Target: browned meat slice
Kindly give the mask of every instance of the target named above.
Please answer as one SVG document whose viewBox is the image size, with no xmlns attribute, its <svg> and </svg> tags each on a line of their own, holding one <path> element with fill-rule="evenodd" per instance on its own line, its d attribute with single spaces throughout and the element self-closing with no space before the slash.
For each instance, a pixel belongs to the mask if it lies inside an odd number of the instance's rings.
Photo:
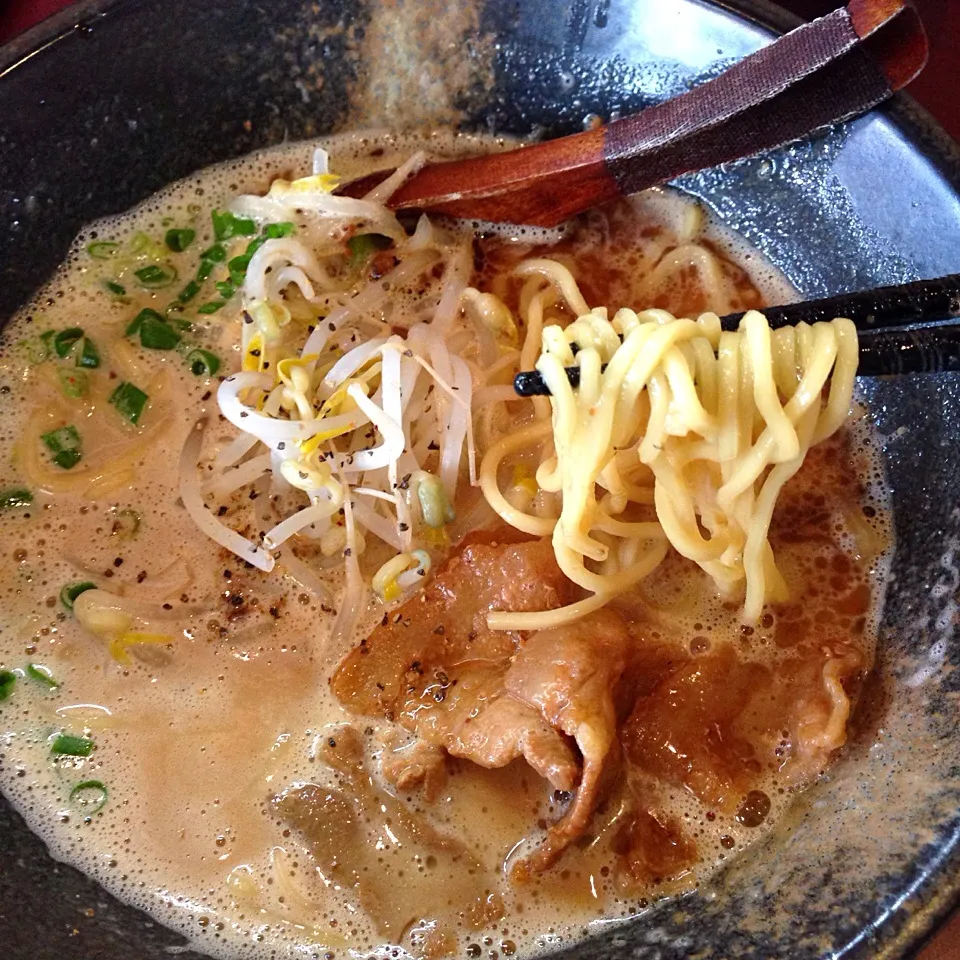
<svg viewBox="0 0 960 960">
<path fill-rule="evenodd" d="M 385 937 L 396 943 L 419 920 L 450 933 L 488 911 L 489 891 L 484 887 L 482 867 L 461 842 L 438 832 L 393 797 L 373 787 L 362 760 L 362 749 L 355 730 L 343 725 L 321 744 L 321 757 L 338 773 L 339 789 L 311 783 L 292 787 L 275 798 L 272 804 L 282 820 L 302 835 L 326 883 L 355 896 Z"/>
<path fill-rule="evenodd" d="M 402 791 L 409 791 L 422 784 L 426 798 L 430 803 L 437 798 L 445 783 L 447 775 L 444 750 L 417 738 L 411 742 L 403 743 L 395 728 L 382 737 L 384 746 L 380 759 L 381 770 L 386 780 Z"/>
<path fill-rule="evenodd" d="M 515 633 L 490 631 L 485 618 L 490 609 L 525 611 L 553 609 L 569 601 L 571 586 L 557 566 L 549 543 L 543 540 L 511 545 L 473 544 L 447 562 L 423 592 L 384 618 L 384 622 L 342 661 L 331 680 L 333 692 L 346 706 L 358 713 L 391 716 L 429 685 L 431 695 L 442 696 L 447 668 L 470 660 L 501 664 L 514 654 L 520 638 Z"/>
<path fill-rule="evenodd" d="M 518 867 L 520 873 L 542 870 L 552 864 L 569 844 L 582 835 L 588 826 L 599 798 L 601 779 L 607 758 L 616 740 L 617 718 L 614 699 L 616 688 L 626 668 L 631 641 L 622 619 L 611 611 L 602 611 L 571 625 L 534 633 L 524 645 L 506 675 L 505 688 L 517 699 L 534 706 L 551 726 L 574 738 L 583 758 L 583 772 L 575 798 L 564 818 L 551 828 L 545 841 L 536 852 Z"/>
<path fill-rule="evenodd" d="M 613 847 L 618 856 L 622 879 L 626 887 L 677 880 L 685 874 L 696 864 L 698 857 L 696 841 L 685 834 L 682 823 L 676 818 L 667 817 L 655 810 L 640 808 L 629 815 L 615 837 Z"/>
<path fill-rule="evenodd" d="M 334 694 L 351 710 L 393 718 L 431 744 L 486 767 L 502 767 L 521 756 L 559 789 L 572 790 L 579 778 L 579 763 L 563 737 L 541 716 L 535 705 L 523 704 L 505 695 L 504 676 L 520 643 L 519 634 L 490 631 L 485 618 L 490 609 L 525 610 L 551 609 L 570 600 L 570 585 L 557 566 L 549 543 L 536 541 L 507 545 L 472 544 L 446 564 L 424 593 L 407 602 L 346 657 L 330 680 Z"/>
<path fill-rule="evenodd" d="M 741 660 L 730 645 L 694 658 L 670 674 L 647 696 L 642 696 L 620 734 L 626 757 L 646 772 L 666 782 L 687 788 L 703 801 L 730 813 L 767 772 L 777 769 L 779 778 L 788 782 L 814 777 L 826 764 L 832 751 L 844 744 L 850 705 L 847 688 L 856 682 L 864 660 L 858 650 L 844 644 L 805 643 L 779 659 L 773 668 Z"/>
<path fill-rule="evenodd" d="M 521 756 L 557 789 L 577 793 L 566 815 L 550 832 L 540 851 L 517 867 L 519 874 L 547 868 L 586 828 L 598 799 L 604 763 L 616 740 L 615 691 L 626 668 L 630 638 L 619 615 L 610 612 L 599 613 L 570 626 L 532 634 L 525 642 L 516 634 L 490 632 L 485 621 L 489 609 L 526 610 L 549 609 L 570 601 L 570 586 L 557 567 L 550 545 L 542 541 L 510 545 L 471 545 L 442 569 L 423 595 L 406 603 L 345 659 L 331 680 L 333 692 L 352 710 L 383 715 L 398 722 L 430 744 L 485 767 L 500 768 Z M 571 745 L 571 737 L 583 757 L 583 766 Z"/>
</svg>

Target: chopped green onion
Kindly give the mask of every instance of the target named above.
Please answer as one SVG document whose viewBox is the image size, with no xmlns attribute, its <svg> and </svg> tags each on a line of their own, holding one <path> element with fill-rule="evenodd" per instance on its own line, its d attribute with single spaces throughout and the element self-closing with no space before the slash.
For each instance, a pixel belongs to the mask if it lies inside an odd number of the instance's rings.
<svg viewBox="0 0 960 960">
<path fill-rule="evenodd" d="M 112 258 L 116 253 L 120 247 L 119 243 L 107 241 L 96 241 L 91 243 L 87 247 L 87 251 L 90 256 L 96 259 L 106 260 Z"/>
<path fill-rule="evenodd" d="M 59 734 L 52 743 L 51 754 L 78 757 L 88 757 L 93 749 L 94 743 L 90 738 L 72 736 L 67 734 Z"/>
<path fill-rule="evenodd" d="M 265 236 L 260 236 L 251 241 L 248 245 L 244 254 L 250 257 L 269 239 Z"/>
<path fill-rule="evenodd" d="M 50 343 L 49 339 L 44 339 L 45 334 L 38 337 L 31 337 L 19 342 L 24 349 L 30 364 L 37 364 L 42 363 L 48 359 L 50 354 Z M 53 330 L 48 332 L 52 334 Z"/>
<path fill-rule="evenodd" d="M 163 323 L 163 316 L 157 311 L 150 308 L 144 308 L 138 313 L 128 325 L 125 331 L 125 335 L 132 336 L 139 332 L 141 324 L 145 319 L 150 318 Z"/>
<path fill-rule="evenodd" d="M 163 246 L 144 232 L 140 231 L 134 235 L 129 244 L 129 248 L 131 252 L 138 255 L 143 254 L 154 260 L 160 259 L 164 253 Z"/>
<path fill-rule="evenodd" d="M 175 229 L 167 230 L 165 237 L 165 242 L 169 249 L 175 252 L 182 252 L 188 248 L 195 238 L 196 233 L 193 229 L 187 228 Z"/>
<path fill-rule="evenodd" d="M 220 367 L 220 359 L 214 354 L 209 351 L 203 349 L 197 348 L 188 353 L 185 359 L 194 375 L 210 377 L 215 375 Z"/>
<path fill-rule="evenodd" d="M 106 805 L 108 797 L 108 790 L 100 780 L 86 780 L 75 785 L 71 790 L 69 796 L 69 801 L 84 810 L 92 814 L 98 812 Z"/>
<path fill-rule="evenodd" d="M 222 281 L 215 284 L 218 293 L 225 299 L 230 299 L 236 291 L 236 288 L 231 281 Z"/>
<path fill-rule="evenodd" d="M 54 453 L 77 448 L 81 445 L 81 440 L 78 430 L 72 425 L 68 425 L 41 435 L 41 439 L 50 451 Z"/>
<path fill-rule="evenodd" d="M 74 426 L 70 425 L 54 430 L 42 435 L 41 439 L 51 453 L 53 462 L 64 469 L 70 469 L 82 459 L 80 435 Z"/>
<path fill-rule="evenodd" d="M 157 289 L 164 288 L 170 285 L 177 279 L 178 273 L 172 264 L 167 263 L 163 265 L 151 264 L 134 272 L 143 287 L 149 289 Z"/>
<path fill-rule="evenodd" d="M 141 322 L 139 329 L 140 341 L 142 346 L 149 349 L 168 350 L 174 349 L 181 339 L 181 334 L 164 320 L 152 317 L 145 317 Z"/>
<path fill-rule="evenodd" d="M 220 243 L 215 243 L 201 254 L 201 259 L 210 261 L 216 263 L 225 261 L 227 256 L 226 248 Z"/>
<path fill-rule="evenodd" d="M 67 396 L 77 398 L 83 397 L 87 395 L 89 387 L 89 382 L 87 374 L 82 370 L 75 370 L 59 369 L 58 374 L 62 390 Z"/>
<path fill-rule="evenodd" d="M 211 214 L 215 236 L 218 241 L 229 239 L 236 236 L 245 236 L 254 235 L 257 230 L 255 222 L 249 219 L 237 217 L 228 211 L 213 210 Z"/>
<path fill-rule="evenodd" d="M 291 222 L 282 222 L 278 223 L 267 224 L 263 229 L 263 235 L 268 239 L 277 239 L 292 235 L 296 229 L 295 225 Z"/>
<path fill-rule="evenodd" d="M 212 273 L 215 265 L 213 261 L 208 259 L 202 259 L 198 268 L 196 276 L 198 282 L 206 281 Z"/>
<path fill-rule="evenodd" d="M 60 684 L 53 676 L 47 667 L 40 664 L 29 663 L 26 669 L 27 674 L 34 679 L 51 689 L 59 688 Z"/>
<path fill-rule="evenodd" d="M 205 315 L 212 314 L 216 312 L 226 305 L 226 300 L 220 300 L 218 301 L 210 301 L 197 308 L 197 313 Z"/>
<path fill-rule="evenodd" d="M 14 487 L 0 491 L 0 509 L 4 510 L 28 506 L 33 503 L 33 494 L 29 489 L 22 487 Z"/>
<path fill-rule="evenodd" d="M 96 584 L 88 581 L 65 584 L 61 589 L 59 598 L 64 607 L 69 610 L 73 609 L 76 599 L 83 593 L 92 589 L 96 589 Z"/>
<path fill-rule="evenodd" d="M 233 258 L 228 262 L 227 266 L 233 280 L 234 275 L 239 275 L 241 279 L 245 276 L 251 257 L 250 253 L 244 253 Z"/>
<path fill-rule="evenodd" d="M 118 282 L 111 280 L 104 280 L 103 285 L 105 289 L 116 297 L 121 298 L 126 298 L 126 288 Z"/>
<path fill-rule="evenodd" d="M 0 673 L 0 702 L 9 698 L 13 691 L 17 680 L 16 674 L 7 670 L 2 670 Z"/>
<path fill-rule="evenodd" d="M 191 280 L 185 285 L 176 298 L 179 303 L 186 303 L 193 299 L 200 291 L 200 284 L 195 280 Z"/>
<path fill-rule="evenodd" d="M 76 359 L 76 366 L 91 369 L 99 367 L 101 360 L 99 352 L 93 341 L 88 337 L 84 337 L 82 347 Z"/>
<path fill-rule="evenodd" d="M 119 413 L 132 423 L 137 424 L 149 399 L 147 394 L 131 383 L 123 382 L 113 391 L 108 402 L 115 406 Z"/>
<path fill-rule="evenodd" d="M 79 450 L 65 450 L 52 457 L 54 463 L 63 469 L 70 469 L 80 462 L 82 455 Z"/>
<path fill-rule="evenodd" d="M 112 535 L 124 540 L 131 539 L 135 536 L 140 526 L 141 519 L 138 513 L 130 508 L 126 508 L 117 512 L 111 528 L 111 535 Z"/>
<path fill-rule="evenodd" d="M 350 266 L 357 266 L 363 263 L 378 250 L 386 249 L 393 243 L 389 238 L 375 233 L 355 235 L 346 242 L 350 252 Z"/>
<path fill-rule="evenodd" d="M 53 339 L 53 347 L 58 357 L 65 359 L 84 335 L 83 329 L 79 327 L 72 327 L 56 333 Z"/>
</svg>

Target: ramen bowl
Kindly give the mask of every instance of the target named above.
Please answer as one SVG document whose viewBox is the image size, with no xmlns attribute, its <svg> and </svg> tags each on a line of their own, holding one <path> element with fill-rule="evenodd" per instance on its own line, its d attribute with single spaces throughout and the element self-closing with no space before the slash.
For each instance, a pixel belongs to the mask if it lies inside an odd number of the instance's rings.
<svg viewBox="0 0 960 960">
<path fill-rule="evenodd" d="M 416 129 L 446 127 L 539 138 L 567 133 L 677 94 L 763 45 L 794 22 L 773 6 L 758 2 L 710 4 L 694 0 L 582 0 L 547 5 L 531 0 L 442 3 L 395 0 L 205 4 L 191 0 L 91 0 L 57 16 L 0 51 L 0 205 L 0 316 L 10 316 L 56 268 L 83 223 L 130 207 L 165 185 L 204 166 L 285 141 L 362 128 Z M 631 921 L 596 925 L 564 957 L 751 958 L 901 957 L 918 944 L 951 905 L 960 886 L 960 734 L 956 724 L 960 555 L 958 377 L 862 380 L 860 390 L 880 438 L 893 505 L 896 545 L 874 669 L 849 742 L 826 775 L 799 797 L 778 827 L 693 893 L 647 907 Z M 676 185 L 699 198 L 775 264 L 804 296 L 812 297 L 953 272 L 960 243 L 960 153 L 908 98 L 901 97 L 869 116 L 767 155 L 682 178 Z M 120 960 L 198 955 L 181 937 L 120 902 L 70 866 L 55 862 L 13 809 L 0 798 L 0 941 L 4 958 Z"/>
</svg>

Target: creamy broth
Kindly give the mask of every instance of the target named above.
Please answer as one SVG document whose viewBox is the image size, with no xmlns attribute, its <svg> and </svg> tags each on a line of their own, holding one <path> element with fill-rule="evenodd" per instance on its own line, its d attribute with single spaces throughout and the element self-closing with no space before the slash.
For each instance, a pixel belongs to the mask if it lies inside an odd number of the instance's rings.
<svg viewBox="0 0 960 960">
<path fill-rule="evenodd" d="M 791 602 L 769 610 L 755 628 L 741 627 L 738 603 L 718 601 L 711 579 L 677 555 L 615 605 L 645 656 L 623 749 L 643 773 L 612 784 L 585 837 L 552 868 L 525 884 L 512 883 L 504 866 L 534 847 L 568 801 L 520 760 L 499 771 L 449 759 L 449 775 L 430 802 L 423 789 L 397 790 L 383 778 L 380 763 L 407 740 L 381 717 L 356 717 L 330 693 L 330 673 L 350 648 L 328 642 L 336 611 L 281 571 L 263 575 L 202 536 L 178 501 L 178 462 L 186 437 L 201 414 L 211 416 L 204 452 L 212 456 L 237 434 L 216 412 L 217 379 L 194 375 L 179 353 L 145 350 L 124 337 L 125 326 L 143 306 L 163 307 L 172 291 L 137 291 L 132 264 L 89 257 L 90 242 L 161 238 L 170 226 L 195 228 L 198 237 L 186 252 L 168 254 L 183 284 L 213 240 L 209 214 L 239 193 L 263 193 L 274 177 L 309 172 L 313 143 L 275 149 L 201 173 L 158 194 L 138 209 L 84 230 L 59 274 L 5 329 L 0 360 L 0 487 L 30 487 L 34 502 L 2 511 L 0 669 L 18 672 L 13 693 L 0 704 L 0 786 L 54 853 L 187 936 L 196 948 L 224 957 L 363 955 L 400 946 L 414 954 L 512 955 L 568 943 L 596 924 L 638 914 L 659 899 L 690 890 L 770 827 L 797 791 L 819 774 L 825 757 L 815 744 L 773 745 L 766 767 L 701 742 L 707 716 L 686 709 L 696 698 L 716 706 L 731 731 L 754 742 L 796 707 L 811 724 L 827 709 L 818 686 L 823 645 L 850 664 L 843 680 L 851 699 L 870 666 L 891 536 L 882 468 L 863 412 L 839 436 L 814 450 L 781 499 L 770 536 L 791 591 Z M 509 268 L 524 256 L 546 254 L 577 265 L 588 303 L 658 305 L 680 314 L 742 310 L 791 298 L 792 291 L 773 269 L 687 197 L 658 189 L 554 234 L 523 229 L 478 234 L 474 283 L 511 303 L 519 293 Z M 323 142 L 343 178 L 399 162 L 418 146 L 442 156 L 501 146 L 466 137 L 353 137 Z M 119 650 L 83 629 L 58 598 L 63 585 L 87 580 L 122 598 L 139 632 L 166 640 Z M 89 372 L 86 398 L 69 397 L 54 364 L 37 362 L 42 332 L 80 326 L 96 344 L 103 363 Z M 239 317 L 196 314 L 201 298 L 186 310 L 197 344 L 224 358 L 221 376 L 239 368 Z M 717 253 L 726 302 L 707 302 L 695 267 L 658 273 L 658 266 L 693 240 Z M 40 436 L 69 422 L 83 437 L 83 461 L 68 471 L 52 465 Z M 137 428 L 124 422 L 109 399 L 120 382 L 140 383 L 151 398 Z M 51 759 L 51 738 L 62 731 L 94 741 L 89 757 Z M 237 525 L 258 523 L 258 505 L 242 492 L 225 511 Z M 109 794 L 100 810 L 71 791 L 89 780 L 103 783 Z M 370 636 L 385 614 L 373 601 L 353 639 Z M 28 664 L 42 665 L 60 684 L 53 689 L 25 671 Z M 764 706 L 749 697 L 759 683 L 779 697 Z M 346 792 L 360 805 L 350 813 L 329 797 Z M 340 577 L 334 568 L 325 576 L 336 594 Z M 291 811 L 292 788 L 306 801 Z"/>
</svg>

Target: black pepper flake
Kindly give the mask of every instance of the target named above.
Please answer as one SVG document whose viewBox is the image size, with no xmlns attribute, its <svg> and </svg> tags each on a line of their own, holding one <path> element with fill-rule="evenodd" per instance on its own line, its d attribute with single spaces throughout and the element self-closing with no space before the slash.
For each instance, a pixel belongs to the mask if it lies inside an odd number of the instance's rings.
<svg viewBox="0 0 960 960">
<path fill-rule="evenodd" d="M 254 357 L 259 357 L 261 356 L 261 352 L 259 349 L 249 350 L 250 355 Z"/>
<path fill-rule="evenodd" d="M 280 450 L 284 450 L 285 448 L 285 442 L 280 441 L 277 445 L 277 449 Z"/>
<path fill-rule="evenodd" d="M 404 352 L 403 354 L 405 357 L 412 358 L 413 356 L 413 352 L 411 349 L 407 348 Z"/>
<path fill-rule="evenodd" d="M 329 747 L 332 748 L 336 748 L 337 744 L 335 739 L 331 737 L 332 738 L 329 738 L 327 742 Z"/>
<path fill-rule="evenodd" d="M 398 525 L 398 529 L 402 532 L 405 532 L 410 529 L 408 524 L 404 522 L 400 522 Z"/>
<path fill-rule="evenodd" d="M 242 314 L 244 322 L 249 324 L 254 322 L 252 317 L 245 309 Z"/>
<path fill-rule="evenodd" d="M 246 418 L 249 414 L 245 411 L 241 411 L 240 413 L 240 417 L 242 418 Z"/>
<path fill-rule="evenodd" d="M 269 611 L 270 615 L 275 619 L 280 619 L 280 612 L 277 606 L 270 606 Z"/>
<path fill-rule="evenodd" d="M 146 579 L 147 575 L 147 571 L 144 570 L 139 572 L 136 577 L 137 583 L 142 583 Z"/>
<path fill-rule="evenodd" d="M 432 632 L 437 635 L 442 635 L 445 633 L 445 629 L 443 625 L 438 625 Z"/>
<path fill-rule="evenodd" d="M 227 514 L 228 509 L 225 505 L 219 507 L 217 511 L 217 517 L 221 517 Z"/>
<path fill-rule="evenodd" d="M 123 562 L 124 562 L 122 558 L 118 557 L 114 559 L 113 564 L 116 568 L 122 566 Z"/>
<path fill-rule="evenodd" d="M 439 450 L 439 446 L 437 442 L 433 440 L 431 440 L 428 445 L 428 450 L 434 451 Z"/>
<path fill-rule="evenodd" d="M 350 547 L 348 547 L 344 549 L 343 554 L 344 557 L 349 557 L 352 555 L 352 551 Z"/>
<path fill-rule="evenodd" d="M 336 328 L 335 324 L 333 322 L 329 322 L 328 324 L 328 328 L 331 332 L 335 332 Z"/>
<path fill-rule="evenodd" d="M 243 595 L 237 594 L 231 596 L 229 600 L 230 604 L 236 607 L 243 605 L 244 600 Z"/>
<path fill-rule="evenodd" d="M 162 605 L 164 610 L 172 610 L 172 604 L 168 603 L 165 603 Z"/>
<path fill-rule="evenodd" d="M 201 397 L 201 401 L 206 401 L 210 399 L 212 392 L 208 390 L 204 392 L 204 393 Z"/>
<path fill-rule="evenodd" d="M 232 571 L 228 569 L 224 569 L 223 574 L 224 578 L 228 580 L 232 578 Z"/>
<path fill-rule="evenodd" d="M 384 691 L 386 687 L 380 682 L 376 682 L 376 686 L 379 690 Z"/>
<path fill-rule="evenodd" d="M 259 495 L 257 491 L 251 490 L 248 495 L 248 497 L 251 501 L 257 499 Z"/>
<path fill-rule="evenodd" d="M 386 612 L 383 616 L 381 623 L 382 626 L 386 626 L 389 620 L 389 616 Z"/>
</svg>

